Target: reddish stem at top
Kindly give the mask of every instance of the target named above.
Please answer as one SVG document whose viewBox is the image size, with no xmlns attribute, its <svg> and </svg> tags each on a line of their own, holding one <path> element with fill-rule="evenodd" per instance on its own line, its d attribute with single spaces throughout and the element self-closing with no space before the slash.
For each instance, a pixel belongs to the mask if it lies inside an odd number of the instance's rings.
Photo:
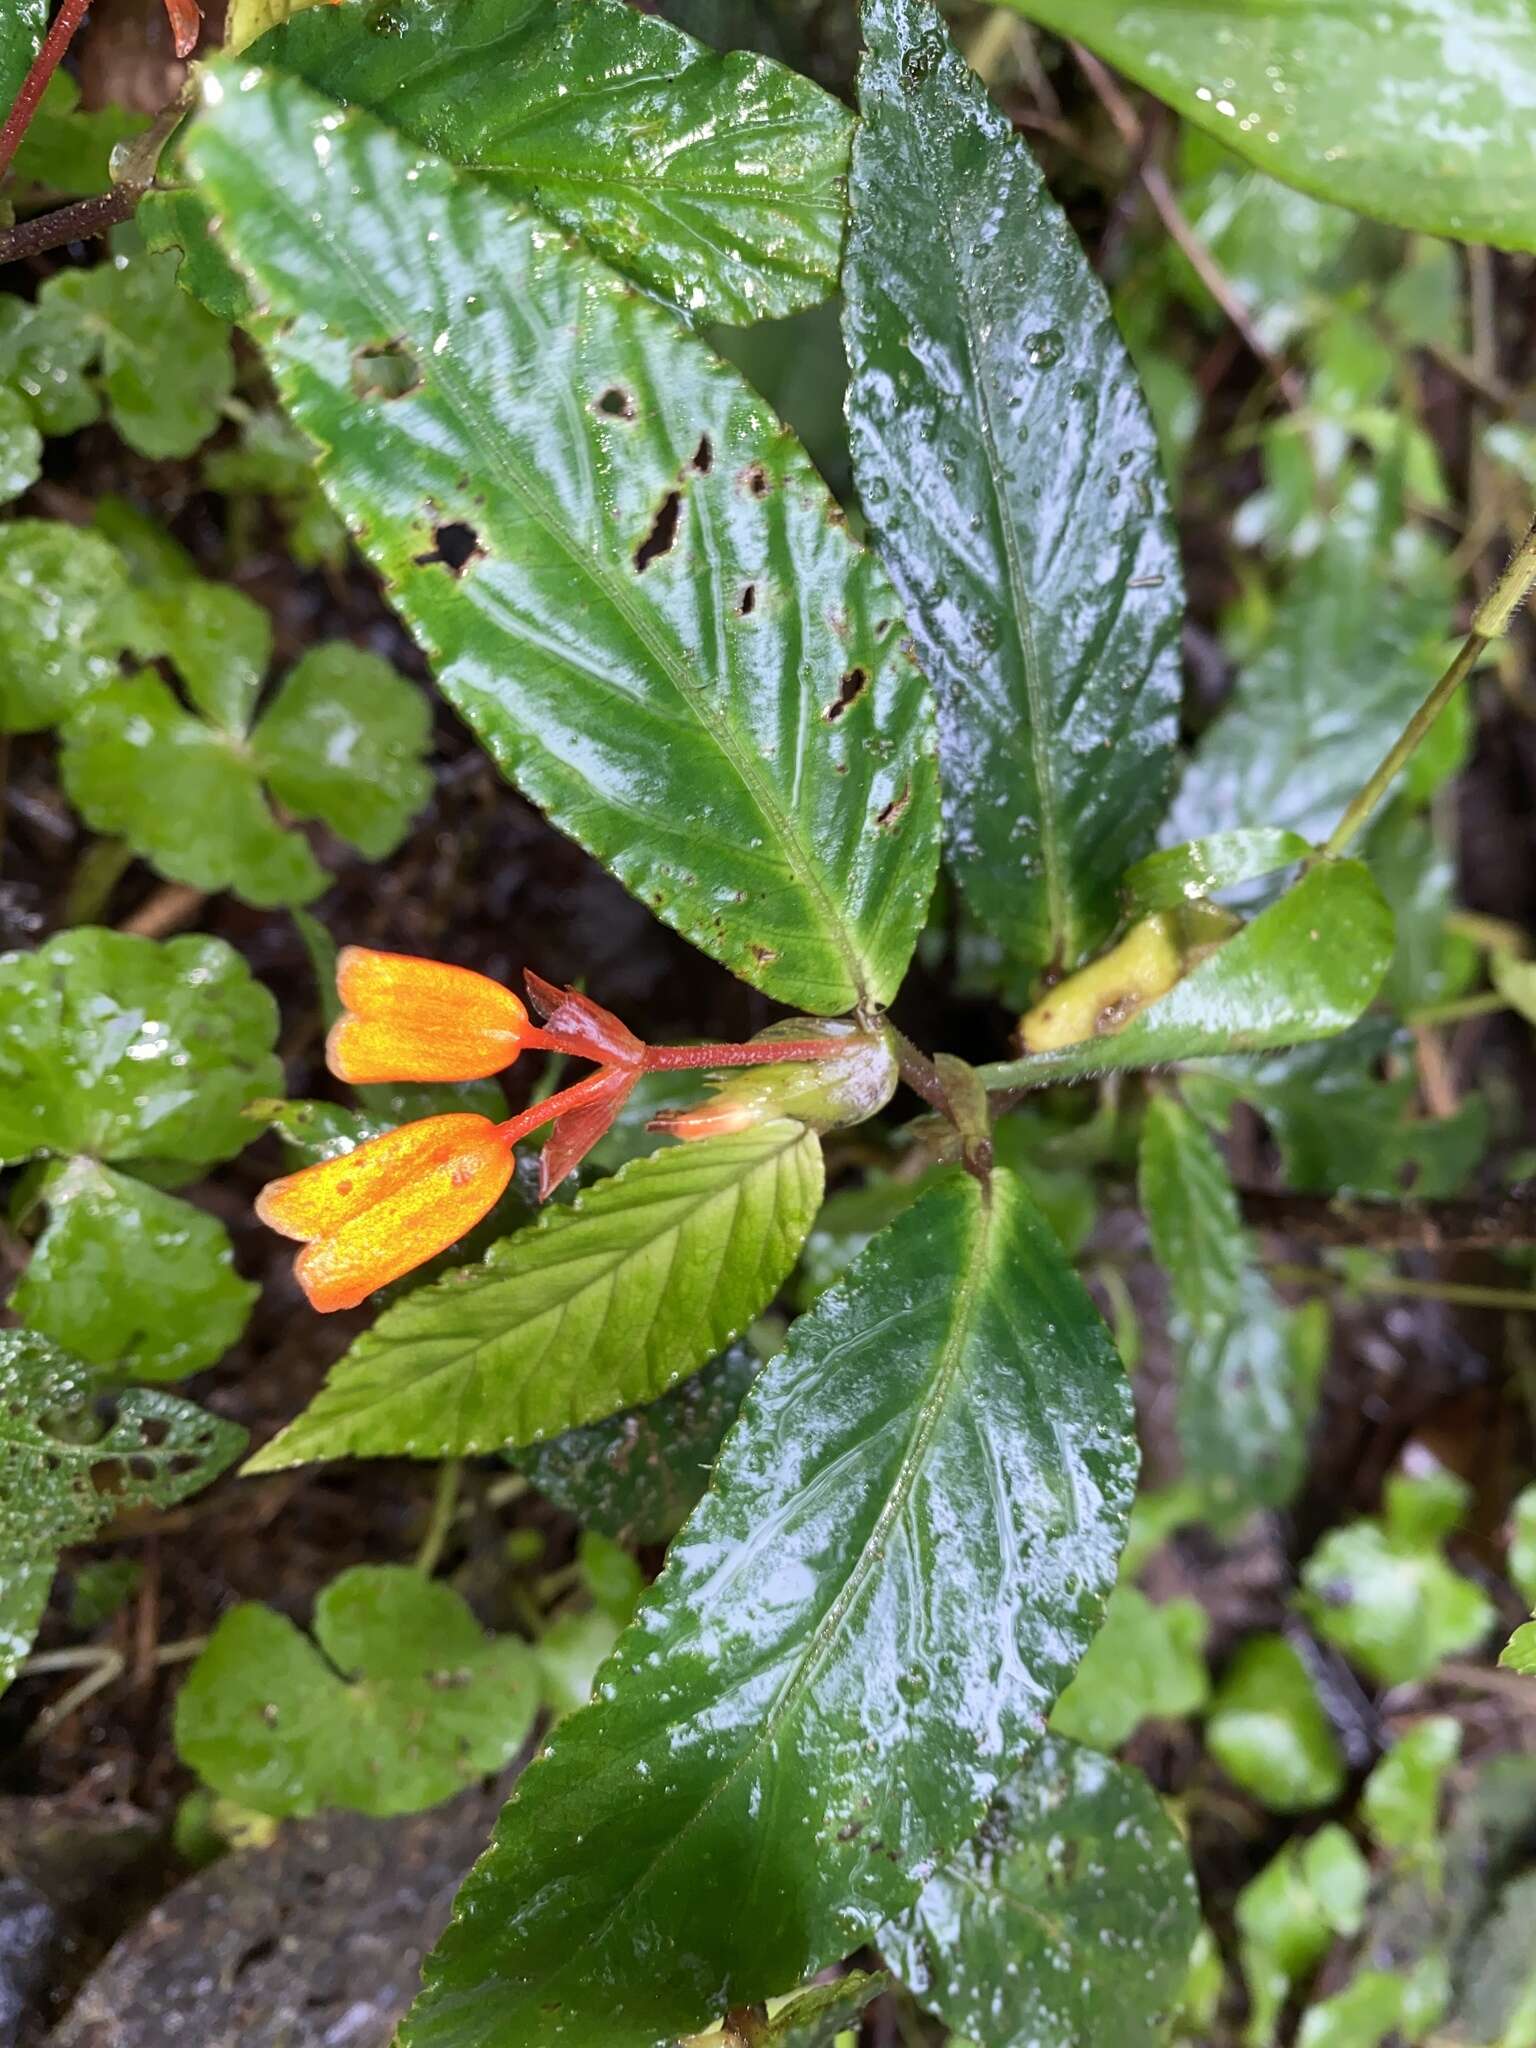
<svg viewBox="0 0 1536 2048">
<path fill-rule="evenodd" d="M 8 169 L 48 84 L 91 4 L 91 0 L 64 0 L 0 130 L 0 176 Z"/>
</svg>

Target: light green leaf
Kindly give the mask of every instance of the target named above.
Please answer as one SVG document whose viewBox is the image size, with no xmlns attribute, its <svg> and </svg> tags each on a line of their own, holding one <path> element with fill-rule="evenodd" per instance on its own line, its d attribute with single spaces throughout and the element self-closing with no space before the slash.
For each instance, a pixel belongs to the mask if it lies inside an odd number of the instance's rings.
<svg viewBox="0 0 1536 2048">
<path fill-rule="evenodd" d="M 1397 1740 L 1371 1772 L 1361 1795 L 1360 1813 L 1379 1843 L 1401 1855 L 1420 1856 L 1437 1845 L 1439 1807 L 1446 1776 L 1461 1754 L 1462 1725 L 1451 1716 L 1439 1715 L 1419 1721 Z"/>
<path fill-rule="evenodd" d="M 118 674 L 118 656 L 125 643 L 122 616 L 128 586 L 118 552 L 99 536 L 62 523 L 19 518 L 0 526 L 0 731 L 30 731 L 50 725 Z"/>
<path fill-rule="evenodd" d="M 652 1404 L 624 1411 L 511 1454 L 509 1460 L 548 1499 L 589 1527 L 628 1544 L 668 1541 L 701 1496 L 722 1443 L 759 1368 L 759 1360 L 747 1346 L 738 1343 Z"/>
<path fill-rule="evenodd" d="M 245 1431 L 169 1394 L 131 1387 L 103 1398 L 100 1377 L 33 1331 L 0 1330 L 0 1687 L 9 1680 L 36 1633 L 59 1549 L 85 1541 L 122 1510 L 143 1506 L 170 1507 L 203 1487 L 236 1457 L 246 1441 Z"/>
<path fill-rule="evenodd" d="M 258 1288 L 234 1273 L 232 1247 L 222 1223 L 192 1205 L 83 1157 L 50 1167 L 38 1190 L 49 1211 L 48 1222 L 9 1304 L 24 1322 L 92 1365 L 114 1368 L 123 1378 L 174 1380 L 216 1362 L 242 1333 Z"/>
<path fill-rule="evenodd" d="M 84 926 L 57 935 L 33 954 L 0 954 L 0 1161 L 13 1162 L 48 1152 L 117 1161 L 147 1159 L 196 1166 L 233 1156 L 258 1134 L 243 1107 L 280 1086 L 280 1066 L 272 1051 L 279 1021 L 272 995 L 252 980 L 242 957 L 220 939 L 187 935 L 163 943 Z"/>
<path fill-rule="evenodd" d="M 1516 1589 L 1524 1599 L 1536 1606 L 1536 1483 L 1524 1488 L 1512 1504 L 1510 1521 L 1511 1533 L 1507 1562 L 1509 1576 Z"/>
<path fill-rule="evenodd" d="M 1444 2002 L 1443 1961 L 1433 1956 L 1421 1959 L 1412 1971 L 1361 1968 L 1342 1990 L 1311 2006 L 1304 2016 L 1297 2037 L 1297 2048 L 1378 2048 L 1387 2038 L 1420 2041 L 1427 2026 L 1432 2026 Z"/>
<path fill-rule="evenodd" d="M 285 1818 L 337 1807 L 380 1817 L 432 1806 L 508 1763 L 529 1733 L 540 1700 L 533 1652 L 515 1637 L 488 1638 L 460 1596 L 408 1567 L 361 1565 L 340 1574 L 315 1600 L 313 1643 L 285 1616 L 255 1603 L 242 1604 L 224 1614 L 178 1696 L 175 1726 L 177 1752 L 219 1793 L 257 1811 Z"/>
<path fill-rule="evenodd" d="M 1167 802 L 1180 690 L 1181 569 L 1153 426 L 1102 288 L 1022 141 L 950 44 L 941 16 L 926 0 L 864 0 L 865 55 L 851 183 L 854 217 L 845 275 L 850 424 L 857 486 L 939 697 L 947 836 L 958 876 L 981 921 L 1029 969 L 1071 970 L 1109 934 L 1121 870 L 1150 843 Z"/>
<path fill-rule="evenodd" d="M 94 421 L 100 413 L 100 399 L 86 371 L 96 355 L 96 342 L 71 310 L 50 307 L 45 284 L 36 303 L 12 297 L 0 297 L 0 381 L 12 386 L 27 399 L 36 423 L 45 435 L 70 433 Z"/>
<path fill-rule="evenodd" d="M 1279 1635 L 1260 1635 L 1244 1640 L 1218 1685 L 1205 1731 L 1209 1752 L 1235 1782 L 1275 1812 L 1292 1813 L 1331 1804 L 1343 1789 L 1346 1773 L 1343 1753 L 1307 1670 L 1296 1650 Z"/>
<path fill-rule="evenodd" d="M 1194 1879 L 1182 1839 L 1141 1773 L 1063 1741 L 1043 1738 L 995 1796 L 979 1834 L 930 1879 L 911 1914 L 880 1935 L 881 1950 L 921 2003 L 991 2048 L 1040 2048 L 1043 2043 L 1113 2043 L 1115 2048 L 1152 2048 L 1163 2042 L 1184 1981 L 1200 1918 Z"/>
<path fill-rule="evenodd" d="M 154 616 L 143 617 L 141 643 L 164 637 L 208 723 L 186 711 L 159 677 L 146 672 L 104 689 L 78 709 L 66 727 L 60 768 L 75 807 L 98 831 L 123 838 L 170 878 L 210 890 L 229 887 L 256 906 L 303 903 L 320 894 L 329 879 L 303 835 L 283 828 L 270 807 L 266 786 L 299 818 L 317 817 L 374 859 L 392 852 L 430 792 L 431 778 L 420 759 L 430 740 L 430 709 L 424 695 L 379 658 L 340 643 L 315 650 L 299 662 L 251 733 L 244 730 L 261 676 L 233 645 L 221 677 L 216 660 L 217 624 L 192 587 L 166 590 L 155 602 L 156 613 L 188 600 L 184 630 L 158 636 Z M 249 611 L 246 600 L 209 588 L 205 597 L 227 596 Z"/>
<path fill-rule="evenodd" d="M 232 53 L 242 50 L 258 37 L 280 26 L 291 17 L 314 5 L 319 4 L 319 0 L 232 0 L 226 16 L 225 45 Z M 389 33 L 398 34 L 400 30 L 394 29 Z"/>
<path fill-rule="evenodd" d="M 1262 1872 L 1243 1889 L 1235 1905 L 1242 1964 L 1250 1995 L 1250 2020 L 1243 2038 L 1250 2048 L 1266 2048 L 1274 2040 L 1276 2023 L 1293 1986 L 1316 1969 L 1338 1936 L 1351 1937 L 1361 1930 L 1370 1883 L 1368 1862 L 1344 1827 L 1331 1823 L 1305 1839 L 1293 1836 Z"/>
<path fill-rule="evenodd" d="M 175 286 L 177 262 L 174 256 L 119 250 L 89 269 L 69 269 L 53 276 L 40 296 L 52 313 L 72 312 L 99 354 L 102 389 L 113 425 L 135 451 L 156 459 L 189 456 L 217 426 L 235 378 L 228 327 Z"/>
<path fill-rule="evenodd" d="M 12 387 L 0 385 L 0 502 L 7 502 L 19 496 L 36 481 L 41 472 L 42 436 L 34 422 L 33 409 L 25 397 Z"/>
<path fill-rule="evenodd" d="M 213 236 L 208 208 L 195 192 L 184 188 L 150 190 L 141 199 L 134 219 L 148 250 L 155 254 L 177 254 L 176 278 L 180 286 L 217 318 L 232 324 L 244 321 L 251 309 L 251 298 L 246 285 Z"/>
<path fill-rule="evenodd" d="M 239 500 L 262 499 L 273 503 L 286 525 L 290 549 L 299 567 L 336 566 L 345 558 L 347 531 L 330 507 L 315 475 L 315 450 L 277 408 L 255 410 L 241 424 L 239 443 L 210 450 L 203 459 L 203 473 L 211 488 Z"/>
<path fill-rule="evenodd" d="M 113 149 L 148 128 L 148 117 L 114 104 L 82 112 L 80 86 L 62 69 L 51 77 L 17 151 L 11 174 L 18 189 L 41 188 L 56 197 L 89 197 L 103 192 L 109 184 Z"/>
<path fill-rule="evenodd" d="M 526 1775 L 426 1972 L 426 1991 L 401 2035 L 408 2048 L 450 2048 L 538 2038 L 558 2002 L 565 2048 L 648 2048 L 839 1958 L 916 1898 L 920 1871 L 965 1838 L 1074 1667 L 1100 1618 L 1124 1532 L 1135 1460 L 1126 1380 L 1100 1321 L 1049 1231 L 1012 1177 L 994 1173 L 990 1192 L 956 1169 L 935 1185 L 796 1326 L 751 1390 L 706 1493 L 602 1676 L 595 1705 L 569 1718 Z"/>
<path fill-rule="evenodd" d="M 1138 1192 L 1156 1256 L 1166 1275 L 1173 1311 L 1170 1321 L 1176 1357 L 1177 1428 L 1187 1470 L 1215 1509 L 1224 1513 L 1286 1504 L 1305 1475 L 1306 1437 L 1327 1352 L 1328 1316 L 1322 1303 L 1287 1309 L 1259 1270 L 1221 1154 L 1195 1115 L 1171 1097 L 1160 1094 L 1149 1106 L 1141 1130 Z"/>
<path fill-rule="evenodd" d="M 1536 200 L 1523 179 L 1529 109 L 1536 100 L 1536 23 L 1525 0 L 1391 0 L 1365 13 L 1350 0 L 1226 0 L 1218 11 L 1198 0 L 1007 0 L 1038 23 L 1078 39 L 1260 168 L 1319 197 L 1404 226 L 1508 248 L 1536 249 Z"/>
<path fill-rule="evenodd" d="M 272 657 L 272 626 L 267 611 L 233 587 L 205 581 L 169 555 L 153 560 L 149 536 L 138 550 L 118 536 L 135 578 L 135 589 L 128 612 L 130 648 L 141 660 L 168 659 L 177 671 L 191 705 L 215 726 L 235 737 L 245 735 Z"/>
<path fill-rule="evenodd" d="M 757 2036 L 763 2048 L 834 2048 L 835 2041 L 856 2029 L 860 2013 L 891 1984 L 885 1974 L 853 1971 L 831 1983 L 809 1987 L 779 2004 Z"/>
<path fill-rule="evenodd" d="M 338 126 L 329 104 L 290 81 L 250 82 L 229 71 L 222 104 L 197 125 L 187 151 L 263 306 L 253 324 L 295 421 L 320 447 L 319 474 L 434 662 L 445 692 L 520 786 L 659 914 L 749 982 L 800 1008 L 830 1013 L 894 992 L 927 905 L 936 853 L 935 775 L 924 684 L 905 645 L 897 601 L 871 558 L 855 549 L 802 451 L 743 385 L 670 317 L 581 250 L 355 112 Z"/>
<path fill-rule="evenodd" d="M 426 0 L 404 0 L 392 10 L 390 35 L 379 35 L 364 4 L 310 15 L 268 40 L 254 56 L 337 100 L 386 118 L 402 137 L 473 171 L 494 199 L 530 202 L 649 288 L 698 318 L 741 324 L 790 313 L 824 299 L 836 284 L 843 235 L 850 118 L 843 107 L 797 73 L 740 51 L 721 56 L 663 21 L 609 0 L 457 0 L 450 10 Z"/>
<path fill-rule="evenodd" d="M 1050 1717 L 1051 1732 L 1100 1751 L 1115 1751 L 1148 1719 L 1179 1718 L 1199 1712 L 1207 1704 L 1210 1688 L 1204 1653 L 1210 1619 L 1198 1602 L 1180 1597 L 1156 1604 L 1134 1587 L 1122 1582 L 1111 1596 L 1104 1623 Z"/>
<path fill-rule="evenodd" d="M 1128 923 L 1158 911 L 1177 908 L 1246 881 L 1253 880 L 1306 859 L 1313 848 L 1295 832 L 1264 826 L 1222 832 L 1152 853 L 1132 865 L 1121 878 L 1120 896 Z"/>
<path fill-rule="evenodd" d="M 1469 938 L 1448 928 L 1448 920 L 1456 906 L 1456 862 L 1429 820 L 1414 815 L 1402 800 L 1374 823 L 1365 842 L 1364 856 L 1395 915 L 1397 942 L 1393 963 L 1382 989 L 1382 1002 L 1399 1015 L 1462 995 L 1477 975 L 1480 963 L 1477 948 Z"/>
<path fill-rule="evenodd" d="M 280 800 L 298 817 L 319 819 L 374 861 L 392 853 L 432 791 L 432 776 L 422 761 L 431 739 L 431 709 L 425 694 L 378 657 L 340 642 L 312 650 L 296 664 L 250 738 L 255 763 Z"/>
<path fill-rule="evenodd" d="M 1276 902 L 1200 963 L 1165 996 L 1141 1010 L 1125 1028 L 1060 1052 L 1043 1053 L 981 1069 L 988 1088 L 1030 1088 L 1098 1072 L 1154 1065 L 1228 1050 L 1253 1050 L 1335 1035 L 1353 1023 L 1371 1000 L 1389 964 L 1394 943 L 1391 914 L 1366 869 L 1356 862 L 1320 863 Z"/>
<path fill-rule="evenodd" d="M 1265 346 L 1278 353 L 1334 306 L 1342 286 L 1341 261 L 1360 223 L 1348 210 L 1322 203 L 1252 171 L 1194 130 L 1183 131 L 1181 203 L 1202 246 L 1210 253 Z M 1171 244 L 1163 258 L 1184 299 L 1213 326 L 1226 318 L 1203 279 L 1184 254 Z"/>
<path fill-rule="evenodd" d="M 1536 1617 L 1517 1628 L 1499 1657 L 1500 1666 L 1524 1675 L 1536 1676 Z"/>
<path fill-rule="evenodd" d="M 1463 1510 L 1470 1491 L 1446 1474 L 1422 1480 L 1397 1473 L 1387 1480 L 1384 1517 L 1362 1519 L 1327 1534 L 1303 1566 L 1304 1608 L 1314 1627 L 1379 1684 L 1390 1687 L 1430 1676 L 1442 1659 L 1471 1651 L 1484 1639 L 1497 1615 L 1492 1603 L 1475 1582 L 1455 1571 L 1443 1556 L 1443 1539 Z"/>
<path fill-rule="evenodd" d="M 733 1136 L 664 1150 L 587 1189 L 571 1207 L 546 1207 L 536 1224 L 495 1246 L 480 1267 L 462 1268 L 397 1303 L 350 1349 L 304 1414 L 257 1454 L 249 1469 L 266 1470 L 342 1455 L 441 1457 L 535 1442 L 658 1396 L 724 1348 L 771 1299 L 796 1258 L 821 1196 L 820 1142 L 799 1124 L 778 1121 Z"/>
<path fill-rule="evenodd" d="M 1239 827 L 1285 828 L 1309 840 L 1323 840 L 1415 710 L 1443 667 L 1443 639 L 1451 623 L 1452 588 L 1445 557 L 1414 529 L 1402 527 L 1398 510 L 1375 481 L 1359 481 L 1330 517 L 1317 550 L 1299 567 L 1277 607 L 1272 635 L 1240 674 L 1230 702 L 1203 737 L 1186 771 L 1169 824 L 1169 838 L 1187 839 Z"/>
</svg>

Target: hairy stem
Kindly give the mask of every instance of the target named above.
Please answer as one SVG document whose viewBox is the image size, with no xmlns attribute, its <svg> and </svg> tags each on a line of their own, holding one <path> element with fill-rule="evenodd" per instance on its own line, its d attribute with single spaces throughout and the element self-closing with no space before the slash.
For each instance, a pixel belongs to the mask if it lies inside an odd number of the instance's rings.
<svg viewBox="0 0 1536 2048">
<path fill-rule="evenodd" d="M 746 1066 L 826 1059 L 853 1048 L 855 1039 L 825 1037 L 808 1040 L 759 1041 L 741 1044 L 720 1043 L 691 1046 L 646 1047 L 642 1064 L 645 1070 L 653 1071 Z"/>
</svg>

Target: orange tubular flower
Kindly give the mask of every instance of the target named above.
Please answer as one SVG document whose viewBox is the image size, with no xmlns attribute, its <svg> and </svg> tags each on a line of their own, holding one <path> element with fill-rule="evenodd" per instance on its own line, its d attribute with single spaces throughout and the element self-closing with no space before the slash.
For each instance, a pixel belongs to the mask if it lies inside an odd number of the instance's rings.
<svg viewBox="0 0 1536 2048">
<path fill-rule="evenodd" d="M 484 1217 L 507 1186 L 514 1168 L 513 1150 L 504 1131 L 483 1116 L 452 1113 L 412 1123 L 368 1141 L 352 1151 L 267 1185 L 256 1202 L 257 1214 L 271 1229 L 305 1243 L 294 1271 L 312 1306 L 322 1312 L 354 1307 L 372 1293 L 446 1249 Z"/>
<path fill-rule="evenodd" d="M 327 1040 L 327 1063 L 335 1076 L 352 1084 L 416 1081 L 462 1081 L 492 1076 L 512 1064 L 525 1046 L 542 1044 L 544 1035 L 531 1025 L 524 1005 L 509 989 L 473 971 L 424 959 L 349 946 L 338 957 L 337 990 L 344 1007 Z"/>
</svg>

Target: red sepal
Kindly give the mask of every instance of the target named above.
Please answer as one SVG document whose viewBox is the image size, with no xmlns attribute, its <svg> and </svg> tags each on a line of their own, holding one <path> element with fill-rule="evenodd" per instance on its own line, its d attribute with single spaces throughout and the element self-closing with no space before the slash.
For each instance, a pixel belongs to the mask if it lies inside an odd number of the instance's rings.
<svg viewBox="0 0 1536 2048">
<path fill-rule="evenodd" d="M 606 1065 L 637 1070 L 644 1066 L 647 1047 L 616 1016 L 573 989 L 560 990 L 531 971 L 524 972 L 531 1005 L 544 1022 L 546 1038 L 560 1043 L 557 1049 Z"/>
<path fill-rule="evenodd" d="M 638 1069 L 613 1067 L 610 1086 L 600 1097 L 561 1115 L 553 1125 L 540 1156 L 540 1199 L 545 1201 L 610 1129 L 638 1077 Z"/>
</svg>

